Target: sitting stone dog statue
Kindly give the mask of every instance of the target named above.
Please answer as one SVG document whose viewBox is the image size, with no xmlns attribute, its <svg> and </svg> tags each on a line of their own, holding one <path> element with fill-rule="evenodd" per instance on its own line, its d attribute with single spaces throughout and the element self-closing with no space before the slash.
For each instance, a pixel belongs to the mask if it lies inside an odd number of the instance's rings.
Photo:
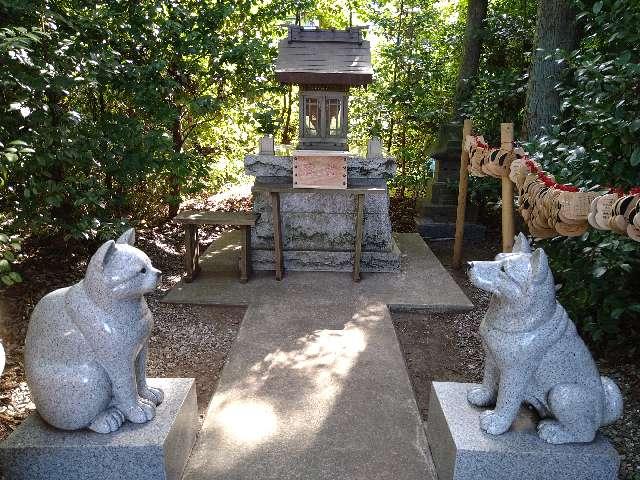
<svg viewBox="0 0 640 480">
<path fill-rule="evenodd" d="M 102 434 L 117 431 L 125 420 L 142 424 L 154 418 L 155 407 L 163 401 L 163 391 L 147 386 L 145 373 L 148 340 L 154 322 L 143 295 L 152 292 L 160 280 L 161 272 L 153 267 L 149 258 L 134 246 L 135 234 L 131 228 L 115 242 L 111 240 L 103 244 L 91 258 L 84 279 L 72 286 L 51 292 L 39 301 L 32 314 L 26 338 L 25 353 L 26 378 L 38 412 L 45 421 L 59 429 L 72 430 L 87 428 Z"/>
<path fill-rule="evenodd" d="M 615 422 L 622 415 L 623 401 L 620 390 L 612 380 L 600 376 L 596 364 L 563 307 L 556 301 L 554 279 L 544 251 L 539 248 L 532 254 L 527 238 L 521 234 L 516 238 L 513 253 L 497 255 L 495 261 L 470 262 L 468 276 L 475 286 L 493 294 L 489 307 L 480 327 L 486 357 L 482 385 L 468 391 L 468 402 L 477 407 L 495 406 L 494 410 L 485 411 L 480 416 L 480 427 L 489 434 L 498 435 L 507 431 L 516 417 L 522 402 L 527 403 L 537 410 L 541 420 L 537 428 L 540 438 L 552 444 L 593 441 L 599 427 Z"/>
</svg>

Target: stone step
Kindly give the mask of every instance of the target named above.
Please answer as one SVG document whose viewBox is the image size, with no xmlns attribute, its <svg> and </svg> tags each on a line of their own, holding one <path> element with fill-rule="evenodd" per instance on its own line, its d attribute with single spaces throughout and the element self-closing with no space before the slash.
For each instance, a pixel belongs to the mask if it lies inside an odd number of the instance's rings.
<svg viewBox="0 0 640 480">
<path fill-rule="evenodd" d="M 451 222 L 436 222 L 420 217 L 415 217 L 416 227 L 418 233 L 426 240 L 434 240 L 453 239 L 455 236 L 455 230 L 456 226 L 455 221 Z M 486 233 L 486 227 L 483 225 L 465 222 L 464 227 L 464 243 L 480 241 L 484 240 Z"/>
<path fill-rule="evenodd" d="M 438 204 L 432 203 L 429 199 L 421 198 L 416 201 L 416 215 L 419 217 L 428 218 L 437 222 L 455 222 L 457 213 L 457 199 L 450 204 Z M 478 221 L 479 208 L 473 204 L 468 204 L 466 209 L 465 216 L 466 221 L 474 223 Z"/>
<path fill-rule="evenodd" d="M 289 271 L 344 272 L 352 272 L 354 263 L 354 249 L 350 251 L 310 250 L 284 250 L 283 255 L 285 269 Z M 400 272 L 401 266 L 401 253 L 394 240 L 392 246 L 388 251 L 363 251 L 361 261 L 361 271 L 378 273 L 389 272 Z M 275 267 L 273 250 L 253 249 L 251 256 L 251 265 L 254 271 L 273 271 Z"/>
<path fill-rule="evenodd" d="M 250 306 L 246 313 L 240 331 L 211 402 L 196 446 L 185 475 L 185 480 L 315 480 L 429 480 L 434 478 L 422 423 L 388 309 L 383 303 L 362 302 L 351 305 L 313 305 L 307 300 Z"/>
</svg>

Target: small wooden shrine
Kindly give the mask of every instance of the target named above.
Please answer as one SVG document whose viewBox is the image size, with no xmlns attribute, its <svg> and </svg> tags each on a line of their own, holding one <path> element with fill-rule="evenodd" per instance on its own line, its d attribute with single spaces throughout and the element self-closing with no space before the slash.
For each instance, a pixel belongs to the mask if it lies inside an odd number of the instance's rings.
<svg viewBox="0 0 640 480">
<path fill-rule="evenodd" d="M 288 31 L 288 37 L 280 41 L 276 72 L 278 80 L 284 84 L 299 85 L 300 124 L 298 149 L 334 150 L 343 151 L 348 150 L 347 140 L 348 126 L 348 99 L 350 87 L 367 85 L 373 81 L 370 46 L 369 42 L 363 39 L 363 27 L 352 27 L 345 30 L 325 29 L 290 25 Z"/>
<path fill-rule="evenodd" d="M 255 227 L 251 233 L 252 256 L 250 265 L 256 270 L 275 270 L 277 279 L 282 278 L 284 270 L 352 271 L 354 280 L 359 280 L 361 272 L 397 272 L 400 266 L 400 253 L 392 237 L 386 181 L 395 174 L 395 161 L 382 155 L 379 140 L 371 140 L 366 158 L 348 152 L 348 112 L 349 88 L 368 85 L 373 79 L 370 45 L 363 37 L 364 27 L 352 27 L 344 30 L 289 26 L 287 37 L 280 41 L 276 72 L 280 83 L 299 86 L 300 126 L 297 148 L 290 157 L 277 155 L 273 149 L 260 149 L 259 155 L 250 155 L 245 158 L 246 173 L 255 177 L 253 213 L 257 215 Z"/>
</svg>

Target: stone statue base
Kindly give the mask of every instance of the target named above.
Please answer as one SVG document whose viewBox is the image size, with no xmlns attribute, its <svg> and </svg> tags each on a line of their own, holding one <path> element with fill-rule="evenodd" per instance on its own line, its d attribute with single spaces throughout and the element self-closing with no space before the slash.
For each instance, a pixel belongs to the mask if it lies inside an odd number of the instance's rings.
<svg viewBox="0 0 640 480">
<path fill-rule="evenodd" d="M 513 480 L 567 479 L 614 480 L 618 478 L 619 456 L 608 440 L 599 433 L 593 443 L 554 445 L 548 444 L 539 438 L 535 428 L 537 419 L 528 409 L 522 408 L 511 429 L 503 435 L 494 436 L 481 432 L 479 424 L 480 409 L 472 407 L 467 400 L 467 392 L 474 384 L 432 382 L 428 418 L 425 427 L 429 444 L 439 480 Z"/>
<path fill-rule="evenodd" d="M 165 396 L 164 401 L 156 408 L 156 418 L 144 424 L 125 423 L 117 432 L 107 435 L 84 430 L 70 431 L 58 430 L 46 424 L 37 413 L 31 414 L 9 438 L 0 445 L 0 462 L 5 478 L 15 480 L 84 480 L 88 479 L 115 480 L 133 479 L 140 480 L 177 480 L 181 478 L 199 429 L 195 381 L 191 379 L 148 379 L 150 386 L 163 389 Z"/>
</svg>

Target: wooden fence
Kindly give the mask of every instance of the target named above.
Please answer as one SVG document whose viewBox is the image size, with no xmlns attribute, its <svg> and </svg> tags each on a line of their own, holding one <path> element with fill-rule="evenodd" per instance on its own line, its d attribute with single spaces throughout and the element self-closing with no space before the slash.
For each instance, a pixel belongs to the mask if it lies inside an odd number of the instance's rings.
<svg viewBox="0 0 640 480">
<path fill-rule="evenodd" d="M 582 236 L 590 227 L 600 230 L 610 230 L 640 242 L 640 188 L 634 188 L 626 193 L 617 189 L 602 189 L 595 191 L 582 191 L 576 187 L 559 183 L 524 151 L 514 144 L 514 127 L 512 123 L 501 123 L 501 147 L 490 147 L 482 136 L 472 135 L 473 126 L 471 120 L 465 120 L 463 130 L 455 240 L 452 266 L 457 269 L 461 266 L 465 216 L 468 188 L 468 175 L 500 178 L 502 189 L 502 252 L 511 252 L 515 231 L 514 210 L 514 187 L 517 188 L 519 211 L 528 226 L 529 232 L 534 238 L 549 238 L 557 236 Z"/>
</svg>

